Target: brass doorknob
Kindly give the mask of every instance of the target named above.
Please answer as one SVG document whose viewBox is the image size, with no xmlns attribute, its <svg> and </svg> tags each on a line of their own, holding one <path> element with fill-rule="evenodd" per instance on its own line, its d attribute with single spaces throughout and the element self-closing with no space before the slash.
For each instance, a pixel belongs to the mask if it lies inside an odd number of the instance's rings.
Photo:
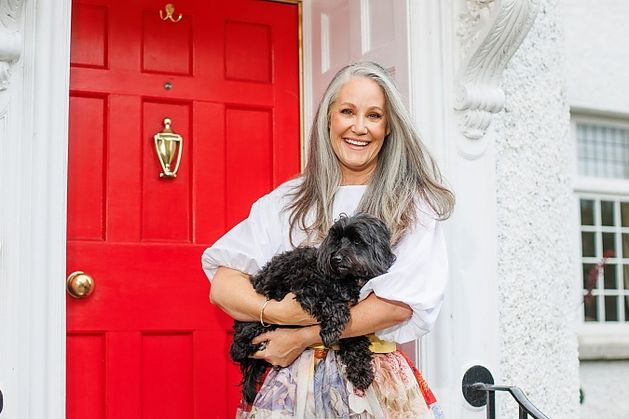
<svg viewBox="0 0 629 419">
<path fill-rule="evenodd" d="M 93 278 L 83 272 L 79 271 L 75 271 L 68 276 L 66 283 L 66 287 L 68 294 L 74 298 L 80 299 L 88 297 L 94 290 L 95 286 Z"/>
</svg>

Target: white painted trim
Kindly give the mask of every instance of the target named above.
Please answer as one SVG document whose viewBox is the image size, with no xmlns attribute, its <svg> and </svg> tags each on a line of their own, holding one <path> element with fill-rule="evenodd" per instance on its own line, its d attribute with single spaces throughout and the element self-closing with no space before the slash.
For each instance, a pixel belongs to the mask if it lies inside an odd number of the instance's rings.
<svg viewBox="0 0 629 419">
<path fill-rule="evenodd" d="M 371 35 L 370 30 L 370 7 L 369 0 L 360 0 L 360 24 L 361 28 L 360 32 L 361 36 L 361 55 L 364 55 L 371 51 L 371 44 L 370 39 Z"/>
<path fill-rule="evenodd" d="M 580 106 L 575 104 L 571 104 L 570 109 L 571 117 L 575 118 L 590 117 L 594 117 L 598 120 L 602 119 L 609 120 L 618 120 L 626 122 L 629 121 L 629 113 L 624 112 L 620 112 L 612 110 L 599 109 L 595 109 L 585 106 Z"/>
<path fill-rule="evenodd" d="M 528 1 L 474 1 L 479 5 L 492 2 L 497 14 L 484 23 L 479 35 L 479 49 L 466 51 L 457 35 L 462 29 L 461 16 L 472 1 L 444 2 L 440 0 L 426 0 L 419 2 L 409 0 L 409 38 L 411 110 L 425 140 L 457 197 L 455 213 L 445 224 L 450 262 L 450 284 L 438 321 L 433 330 L 421 343 L 423 371 L 441 403 L 447 417 L 480 418 L 485 416 L 484 409 L 473 408 L 462 399 L 461 380 L 468 367 L 478 364 L 487 367 L 497 382 L 502 382 L 499 314 L 498 239 L 496 196 L 496 132 L 489 124 L 471 125 L 482 131 L 482 140 L 473 140 L 459 127 L 462 111 L 455 111 L 457 87 L 469 86 L 467 99 L 489 114 L 499 110 L 490 107 L 504 68 L 531 25 L 538 4 Z M 509 51 L 497 62 L 493 62 L 492 54 L 482 50 L 482 44 L 499 38 L 509 43 Z M 523 10 L 523 19 L 499 27 L 503 14 Z M 469 66 L 472 60 L 481 67 Z"/>
<path fill-rule="evenodd" d="M 629 323 L 608 323 L 600 324 L 591 322 L 581 324 L 578 331 L 580 336 L 581 335 L 602 336 L 606 335 L 621 334 L 625 335 L 629 338 Z"/>
<path fill-rule="evenodd" d="M 24 352 L 20 363 L 26 362 L 22 377 L 20 408 L 15 418 L 65 418 L 65 310 L 67 137 L 68 117 L 70 32 L 71 0 L 33 0 L 26 3 L 24 39 L 24 103 L 22 125 L 23 152 L 17 159 L 23 168 L 24 180 L 23 201 L 24 223 L 19 226 L 22 233 L 20 268 L 23 273 L 24 288 L 20 290 L 20 310 L 26 322 L 24 341 L 28 342 L 28 348 L 21 348 Z"/>
<path fill-rule="evenodd" d="M 539 0 L 467 0 L 458 15 L 459 25 L 457 32 L 460 38 L 461 50 L 463 57 L 457 78 L 456 108 L 459 112 L 461 131 L 466 138 L 473 141 L 464 141 L 460 143 L 460 151 L 472 157 L 484 152 L 486 144 L 478 143 L 486 133 L 493 115 L 504 108 L 505 94 L 499 84 L 504 70 L 526 36 L 534 21 L 539 7 Z"/>
<path fill-rule="evenodd" d="M 601 111 L 597 113 L 588 113 L 584 110 L 578 111 L 571 109 L 571 121 L 575 126 L 578 123 L 601 125 L 609 126 L 627 129 L 629 128 L 629 115 L 625 115 L 616 113 L 605 113 Z"/>
<path fill-rule="evenodd" d="M 23 285 L 19 260 L 22 246 L 21 229 L 26 223 L 22 208 L 24 197 L 21 186 L 25 170 L 16 157 L 24 155 L 21 138 L 22 94 L 23 66 L 21 60 L 23 45 L 22 14 L 25 3 L 21 0 L 11 2 L 7 0 L 0 0 L 0 166 L 6 175 L 0 184 L 0 271 L 0 389 L 3 393 L 4 407 L 2 417 L 15 417 L 27 408 L 21 383 L 28 364 L 23 352 L 28 347 L 24 332 L 27 325 L 27 318 L 21 317 L 23 313 L 21 309 L 23 295 L 20 291 Z"/>
<path fill-rule="evenodd" d="M 578 334 L 579 354 L 579 360 L 629 360 L 629 327 L 622 333 L 617 333 L 605 334 L 601 333 L 593 334 Z"/>
<path fill-rule="evenodd" d="M 480 418 L 485 416 L 484 409 L 473 408 L 462 399 L 461 380 L 467 369 L 477 364 L 487 367 L 496 380 L 500 380 L 497 267 L 496 250 L 497 243 L 496 218 L 494 135 L 491 128 L 484 139 L 488 145 L 483 152 L 471 158 L 469 154 L 461 153 L 459 143 L 469 141 L 459 129 L 458 116 L 454 109 L 457 59 L 459 55 L 457 34 L 458 10 L 453 2 L 444 2 L 440 0 L 428 0 L 417 2 L 411 0 L 407 2 L 409 9 L 409 41 L 410 101 L 411 111 L 424 140 L 438 163 L 449 185 L 457 195 L 457 207 L 452 218 L 444 224 L 450 258 L 450 282 L 438 320 L 431 333 L 422 339 L 420 345 L 422 370 L 441 404 L 447 417 L 466 418 Z M 470 254 L 469 245 L 475 248 L 473 260 L 466 256 Z"/>
<path fill-rule="evenodd" d="M 601 178 L 580 176 L 575 179 L 574 186 L 574 191 L 578 193 L 606 194 L 613 195 L 622 195 L 629 196 L 629 180 L 625 179 Z"/>
<path fill-rule="evenodd" d="M 321 14 L 321 25 L 320 29 L 321 37 L 321 73 L 327 72 L 330 68 L 331 55 L 330 42 L 330 27 L 329 16 L 325 14 Z"/>
<path fill-rule="evenodd" d="M 615 233 L 615 248 L 620 250 L 622 245 L 621 234 L 629 232 L 629 228 L 621 226 L 620 203 L 620 197 L 591 193 L 584 194 L 580 193 L 577 198 L 594 199 L 594 224 L 586 226 L 580 224 L 579 231 L 594 233 L 595 239 L 595 255 L 588 257 L 579 256 L 580 263 L 598 264 L 603 257 L 600 238 L 602 233 Z M 629 331 L 629 324 L 625 323 L 625 312 L 622 308 L 629 300 L 629 293 L 622 285 L 614 289 L 604 289 L 602 284 L 603 278 L 603 273 L 599 272 L 596 288 L 592 291 L 592 295 L 597 299 L 597 315 L 599 320 L 585 323 L 584 319 L 583 308 L 580 303 L 580 318 L 583 324 L 588 324 L 590 332 L 593 328 L 613 324 L 617 322 L 627 327 L 612 329 L 619 331 Z M 603 299 L 607 296 L 618 296 L 617 320 L 613 321 L 602 320 L 605 316 L 605 309 Z M 603 226 L 601 221 L 601 200 L 614 201 L 614 218 L 612 226 Z M 616 255 L 607 259 L 607 263 L 615 266 L 617 279 L 619 282 L 624 275 L 621 268 L 629 259 L 625 254 L 623 258 Z M 582 289 L 583 274 L 580 272 L 575 276 L 580 289 Z"/>
<path fill-rule="evenodd" d="M 313 70 L 312 66 L 313 60 L 313 44 L 312 35 L 313 31 L 312 22 L 312 1 L 308 0 L 304 0 L 302 4 L 302 38 L 303 60 L 303 96 L 302 100 L 303 106 L 303 127 L 304 131 L 303 135 L 304 141 L 304 162 L 307 161 L 308 153 L 308 142 L 315 110 L 313 107 Z"/>
<path fill-rule="evenodd" d="M 442 141 L 449 128 L 447 113 L 451 106 L 448 99 L 451 96 L 447 90 L 449 75 L 445 67 L 445 58 L 451 53 L 448 42 L 443 40 L 450 22 L 444 14 L 444 5 L 437 1 L 418 2 L 407 1 L 407 16 L 408 38 L 407 45 L 409 84 L 409 107 L 424 142 L 443 170 L 446 144 Z M 430 334 L 415 342 L 414 352 L 418 367 L 426 378 L 444 407 L 448 404 L 447 396 L 441 391 L 443 380 L 439 378 L 453 375 L 452 363 L 441 362 L 449 357 L 451 325 L 447 319 L 451 316 L 448 297 L 441 309 L 439 320 Z"/>
<path fill-rule="evenodd" d="M 629 323 L 582 323 L 578 330 L 579 360 L 608 360 L 612 359 L 619 360 L 629 360 Z"/>
<path fill-rule="evenodd" d="M 601 111 L 588 111 L 583 109 L 577 110 L 571 107 L 570 132 L 573 145 L 574 160 L 578 162 L 578 151 L 577 128 L 577 124 L 585 124 L 617 128 L 626 130 L 629 129 L 629 115 L 614 113 L 608 113 Z M 583 192 L 621 194 L 629 194 L 629 179 L 615 178 L 595 177 L 585 176 L 578 173 L 578 165 L 575 165 L 573 174 L 574 184 L 574 188 L 576 192 Z"/>
</svg>

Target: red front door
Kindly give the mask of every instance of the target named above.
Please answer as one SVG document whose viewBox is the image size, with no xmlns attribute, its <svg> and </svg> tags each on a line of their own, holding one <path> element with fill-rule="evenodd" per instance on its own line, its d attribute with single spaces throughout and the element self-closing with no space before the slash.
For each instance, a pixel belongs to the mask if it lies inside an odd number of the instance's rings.
<svg viewBox="0 0 629 419">
<path fill-rule="evenodd" d="M 188 418 L 233 417 L 238 395 L 238 372 L 228 359 L 230 320 L 208 302 L 209 285 L 200 267 L 201 251 L 246 215 L 251 202 L 299 171 L 298 12 L 295 4 L 247 0 L 214 1 L 184 0 L 174 3 L 172 19 L 166 18 L 165 2 L 150 0 L 77 0 L 73 3 L 69 147 L 67 272 L 82 271 L 94 278 L 95 291 L 84 299 L 67 298 L 67 418 Z M 153 136 L 162 130 L 165 117 L 171 118 L 173 131 L 183 136 L 183 152 L 179 171 L 175 179 L 160 178 L 161 167 L 153 143 Z"/>
</svg>

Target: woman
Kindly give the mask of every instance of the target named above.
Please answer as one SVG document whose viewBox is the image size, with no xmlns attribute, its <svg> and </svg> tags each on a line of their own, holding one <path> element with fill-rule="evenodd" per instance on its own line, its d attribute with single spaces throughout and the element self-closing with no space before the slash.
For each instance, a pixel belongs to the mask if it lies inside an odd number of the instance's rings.
<svg viewBox="0 0 629 419">
<path fill-rule="evenodd" d="M 255 203 L 248 218 L 230 231 L 203 254 L 203 266 L 212 283 L 211 301 L 236 320 L 302 326 L 298 328 L 280 328 L 257 337 L 253 343 L 266 343 L 254 356 L 277 366 L 267 376 L 252 406 L 240 406 L 237 417 L 402 417 L 425 418 L 442 417 L 437 404 L 422 377 L 392 342 L 401 343 L 413 340 L 428 332 L 436 319 L 443 297 L 447 273 L 446 251 L 439 221 L 449 216 L 454 202 L 453 194 L 441 184 L 439 171 L 422 144 L 392 79 L 381 66 L 368 62 L 349 65 L 338 72 L 324 94 L 315 118 L 310 138 L 308 160 L 303 175 L 282 185 Z M 374 382 L 364 393 L 356 391 L 344 377 L 333 351 L 321 346 L 318 327 L 310 316 L 301 309 L 290 294 L 281 301 L 267 300 L 253 290 L 248 278 L 276 254 L 300 245 L 318 245 L 333 222 L 342 213 L 351 214 L 364 211 L 380 218 L 390 227 L 396 260 L 389 272 L 369 281 L 361 291 L 361 301 L 351 309 L 351 320 L 344 332 L 343 338 L 375 333 L 373 351 Z"/>
</svg>

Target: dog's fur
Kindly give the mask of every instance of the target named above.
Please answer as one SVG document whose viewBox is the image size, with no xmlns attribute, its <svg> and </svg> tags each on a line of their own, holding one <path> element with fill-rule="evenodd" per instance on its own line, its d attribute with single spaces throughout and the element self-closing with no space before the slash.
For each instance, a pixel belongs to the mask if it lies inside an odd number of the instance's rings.
<svg viewBox="0 0 629 419">
<path fill-rule="evenodd" d="M 386 272 L 396 259 L 390 248 L 390 232 L 381 220 L 366 214 L 359 214 L 351 217 L 343 216 L 331 227 L 327 236 L 319 248 L 301 247 L 276 255 L 251 280 L 256 291 L 270 299 L 280 301 L 290 292 L 294 293 L 300 305 L 320 323 L 320 336 L 326 347 L 336 343 L 350 319 L 350 306 L 357 303 L 360 289 L 370 279 Z M 234 326 L 234 337 L 230 352 L 232 359 L 239 364 L 243 377 L 243 397 L 246 402 L 253 403 L 261 376 L 270 364 L 263 360 L 248 358 L 261 348 L 250 342 L 254 337 L 278 327 L 272 326 L 265 328 L 258 322 L 245 322 L 235 321 Z M 340 340 L 338 354 L 345 365 L 347 377 L 358 390 L 365 390 L 373 380 L 371 361 L 370 343 L 365 336 Z"/>
</svg>

